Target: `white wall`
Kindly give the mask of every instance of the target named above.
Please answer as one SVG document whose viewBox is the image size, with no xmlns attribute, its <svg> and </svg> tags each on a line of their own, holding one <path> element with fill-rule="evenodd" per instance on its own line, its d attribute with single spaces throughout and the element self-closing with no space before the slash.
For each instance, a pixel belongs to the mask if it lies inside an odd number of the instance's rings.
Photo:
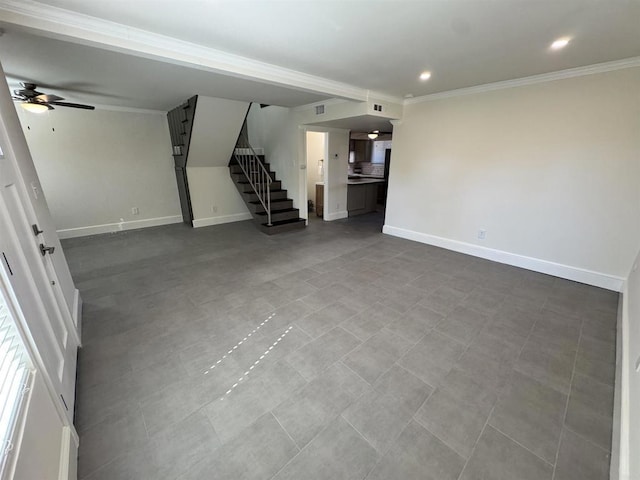
<svg viewBox="0 0 640 480">
<path fill-rule="evenodd" d="M 249 103 L 218 98 L 208 97 L 199 95 L 197 100 L 194 120 L 188 154 L 187 167 L 226 167 L 229 162 L 248 109 Z"/>
<path fill-rule="evenodd" d="M 300 209 L 302 214 L 306 209 L 306 199 L 302 199 L 300 195 L 301 190 L 300 177 L 306 176 L 306 172 L 299 173 L 302 156 L 302 152 L 299 148 L 299 136 L 304 133 L 298 129 L 298 125 L 293 111 L 289 108 L 274 106 L 262 108 L 257 104 L 253 104 L 247 117 L 249 138 L 251 145 L 255 148 L 263 148 L 266 160 L 270 165 L 272 170 L 276 172 L 277 179 L 282 181 L 283 189 L 287 190 L 289 198 L 293 199 L 294 207 Z"/>
<path fill-rule="evenodd" d="M 320 172 L 320 160 L 326 161 L 326 155 L 325 134 L 320 132 L 307 132 L 306 139 L 307 171 L 307 199 L 312 200 L 315 206 L 316 202 L 316 182 L 322 182 L 324 174 Z"/>
<path fill-rule="evenodd" d="M 447 247 L 613 289 L 619 289 L 631 263 L 640 239 L 640 69 L 634 68 L 521 87 L 406 105 L 402 122 L 395 127 L 385 232 Z M 481 228 L 486 230 L 486 241 L 478 240 L 477 233 Z"/>
<path fill-rule="evenodd" d="M 335 220 L 348 217 L 347 206 L 348 155 L 349 153 L 349 130 L 344 130 L 332 129 L 328 131 L 328 149 L 329 157 L 325 165 L 325 193 L 324 220 Z"/>
<path fill-rule="evenodd" d="M 349 131 L 345 130 L 316 126 L 305 126 L 313 117 L 305 110 L 291 109 L 272 106 L 262 109 L 253 104 L 248 117 L 248 124 L 250 141 L 253 146 L 264 149 L 266 160 L 282 181 L 284 189 L 288 190 L 288 197 L 294 200 L 294 207 L 299 208 L 301 216 L 305 216 L 307 199 L 302 187 L 307 180 L 306 170 L 299 167 L 304 166 L 305 150 L 304 151 L 306 130 L 328 133 L 328 158 L 325 162 L 325 193 L 324 220 L 333 220 L 346 217 L 347 181 L 349 142 Z"/>
<path fill-rule="evenodd" d="M 20 120 L 57 229 L 61 237 L 78 236 L 182 221 L 177 190 L 166 115 L 158 113 L 141 113 L 99 110 L 91 111 L 62 108 L 43 114 L 32 114 L 17 108 Z M 139 215 L 132 214 L 133 206 L 139 209 Z"/>
<path fill-rule="evenodd" d="M 194 220 L 193 227 L 199 227 L 245 220 L 252 218 L 242 198 L 231 180 L 228 166 L 222 167 L 187 167 L 187 172 Z"/>
</svg>

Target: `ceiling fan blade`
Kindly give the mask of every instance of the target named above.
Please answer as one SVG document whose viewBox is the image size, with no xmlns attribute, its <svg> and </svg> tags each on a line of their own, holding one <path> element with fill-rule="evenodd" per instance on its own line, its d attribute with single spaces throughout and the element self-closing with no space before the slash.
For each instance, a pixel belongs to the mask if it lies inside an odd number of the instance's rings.
<svg viewBox="0 0 640 480">
<path fill-rule="evenodd" d="M 36 100 L 41 102 L 48 103 L 56 101 L 64 100 L 64 98 L 53 94 L 41 94 L 35 97 Z"/>
<path fill-rule="evenodd" d="M 51 101 L 53 102 L 48 102 L 52 105 L 75 108 L 90 110 L 94 110 L 95 108 L 96 107 L 90 105 L 71 103 L 67 102 Z"/>
</svg>

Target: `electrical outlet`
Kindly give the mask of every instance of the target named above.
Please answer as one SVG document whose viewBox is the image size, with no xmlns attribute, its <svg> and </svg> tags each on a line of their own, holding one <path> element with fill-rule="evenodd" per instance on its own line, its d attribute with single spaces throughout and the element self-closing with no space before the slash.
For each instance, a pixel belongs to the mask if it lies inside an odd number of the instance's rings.
<svg viewBox="0 0 640 480">
<path fill-rule="evenodd" d="M 139 208 L 137 207 L 133 207 L 131 210 L 132 215 L 139 215 Z"/>
<path fill-rule="evenodd" d="M 484 240 L 486 237 L 486 230 L 482 229 L 478 231 L 477 239 Z"/>
<path fill-rule="evenodd" d="M 211 207 L 212 213 L 217 213 L 218 209 L 219 208 L 215 205 L 212 205 Z"/>
</svg>

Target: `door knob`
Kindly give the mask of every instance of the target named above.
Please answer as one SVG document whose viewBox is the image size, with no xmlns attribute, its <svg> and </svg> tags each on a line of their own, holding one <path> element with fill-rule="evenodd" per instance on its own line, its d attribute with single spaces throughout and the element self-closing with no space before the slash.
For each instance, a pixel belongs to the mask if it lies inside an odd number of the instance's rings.
<svg viewBox="0 0 640 480">
<path fill-rule="evenodd" d="M 43 233 L 43 231 L 39 229 L 38 225 L 37 224 L 33 224 L 32 226 L 32 230 L 33 230 L 35 236 L 37 236 L 42 233 Z"/>
<path fill-rule="evenodd" d="M 42 256 L 45 256 L 47 253 L 52 254 L 54 253 L 55 249 L 55 247 L 45 246 L 45 245 L 41 243 L 39 246 Z"/>
</svg>

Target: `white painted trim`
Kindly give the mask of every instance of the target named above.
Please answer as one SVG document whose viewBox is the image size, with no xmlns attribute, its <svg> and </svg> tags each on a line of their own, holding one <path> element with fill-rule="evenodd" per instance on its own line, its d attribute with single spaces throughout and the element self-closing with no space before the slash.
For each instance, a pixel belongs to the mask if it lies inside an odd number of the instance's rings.
<svg viewBox="0 0 640 480">
<path fill-rule="evenodd" d="M 562 70 L 543 74 L 492 83 L 436 93 L 404 100 L 403 104 L 407 105 L 454 97 L 462 96 L 530 85 L 558 80 L 607 72 L 640 66 L 640 57 L 633 57 L 627 59 Z"/>
<path fill-rule="evenodd" d="M 106 49 L 138 55 L 147 58 L 158 59 L 166 62 L 263 82 L 327 95 L 333 97 L 339 97 L 362 101 L 366 101 L 369 97 L 384 98 L 386 95 L 326 78 L 319 77 L 279 66 L 155 33 L 30 0 L 0 0 L 0 10 L 3 21 L 42 32 L 47 36 Z"/>
<path fill-rule="evenodd" d="M 346 211 L 340 211 L 332 213 L 325 213 L 323 219 L 326 221 L 331 221 L 346 218 L 348 218 L 348 211 L 344 210 Z"/>
<path fill-rule="evenodd" d="M 622 398 L 628 398 L 629 380 L 626 374 L 626 367 L 624 361 L 627 351 L 624 341 L 626 339 L 625 330 L 625 325 L 626 321 L 625 312 L 627 294 L 626 289 L 626 280 L 622 292 L 619 297 L 616 336 L 616 359 L 614 393 L 613 425 L 612 434 L 612 443 L 610 461 L 610 479 L 621 479 L 629 475 L 620 475 L 624 469 L 623 464 L 626 464 L 628 470 L 628 461 L 625 455 L 628 446 L 627 427 L 629 423 L 628 400 L 625 402 Z"/>
<path fill-rule="evenodd" d="M 98 104 L 93 104 L 97 110 L 101 110 L 118 112 L 131 113 L 147 114 L 154 115 L 166 115 L 167 111 L 149 109 L 145 109 L 125 106 L 106 105 Z"/>
<path fill-rule="evenodd" d="M 415 241 L 482 258 L 575 281 L 619 292 L 623 286 L 624 278 L 571 266 L 525 256 L 517 254 L 432 235 L 392 226 L 384 224 L 383 233 L 402 238 Z"/>
<path fill-rule="evenodd" d="M 65 426 L 62 430 L 61 450 L 60 454 L 59 467 L 59 480 L 71 480 L 69 475 L 70 471 L 70 461 L 71 443 L 72 439 L 71 437 L 69 428 Z"/>
<path fill-rule="evenodd" d="M 229 223 L 250 220 L 253 218 L 250 212 L 243 213 L 235 214 L 213 217 L 209 217 L 200 219 L 193 219 L 193 227 L 197 228 L 209 226 Z"/>
<path fill-rule="evenodd" d="M 170 224 L 179 223 L 183 221 L 182 216 L 167 216 L 165 217 L 160 217 L 115 223 L 58 230 L 58 236 L 62 239 L 79 237 L 107 233 L 111 233 L 126 230 L 130 230 Z"/>
<path fill-rule="evenodd" d="M 76 288 L 74 292 L 72 319 L 78 338 L 78 347 L 82 347 L 82 313 L 83 301 L 80 295 L 79 289 Z"/>
</svg>

